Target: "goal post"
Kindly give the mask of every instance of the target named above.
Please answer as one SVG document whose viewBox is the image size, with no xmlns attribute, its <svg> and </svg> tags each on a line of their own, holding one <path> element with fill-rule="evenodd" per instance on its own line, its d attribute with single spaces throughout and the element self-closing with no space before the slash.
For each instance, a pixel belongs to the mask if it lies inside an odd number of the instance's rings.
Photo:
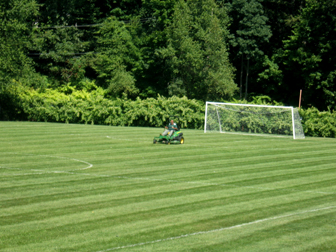
<svg viewBox="0 0 336 252">
<path fill-rule="evenodd" d="M 204 131 L 205 133 L 210 132 L 231 133 L 240 134 L 249 134 L 254 135 L 258 134 L 267 135 L 291 136 L 295 139 L 301 139 L 305 138 L 300 116 L 297 108 L 286 106 L 257 105 L 253 104 L 239 104 L 215 102 L 206 102 Z"/>
</svg>

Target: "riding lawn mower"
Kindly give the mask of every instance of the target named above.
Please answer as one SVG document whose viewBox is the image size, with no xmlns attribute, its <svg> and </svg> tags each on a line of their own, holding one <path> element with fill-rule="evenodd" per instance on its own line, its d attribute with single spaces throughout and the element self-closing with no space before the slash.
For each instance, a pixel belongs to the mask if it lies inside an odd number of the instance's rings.
<svg viewBox="0 0 336 252">
<path fill-rule="evenodd" d="M 158 137 L 154 137 L 153 142 L 153 144 L 159 143 L 166 144 L 184 144 L 184 139 L 183 134 L 180 130 L 180 128 L 178 124 L 177 125 L 177 130 L 173 130 L 173 131 L 170 135 L 168 134 L 164 136 L 160 134 L 160 136 Z M 177 118 L 179 118 L 180 117 L 174 116 L 172 117 Z"/>
</svg>

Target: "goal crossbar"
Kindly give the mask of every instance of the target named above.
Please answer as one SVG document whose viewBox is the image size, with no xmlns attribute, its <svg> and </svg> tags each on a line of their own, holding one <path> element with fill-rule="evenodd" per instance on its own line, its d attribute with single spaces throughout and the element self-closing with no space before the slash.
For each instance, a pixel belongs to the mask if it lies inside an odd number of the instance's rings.
<svg viewBox="0 0 336 252">
<path fill-rule="evenodd" d="M 290 106 L 284 106 L 268 105 L 264 105 L 248 104 L 241 104 L 231 103 L 215 102 L 208 102 L 207 100 L 206 105 L 210 104 L 219 105 L 231 105 L 236 106 L 253 107 L 261 107 L 278 108 L 286 108 L 288 109 L 293 107 Z"/>
</svg>

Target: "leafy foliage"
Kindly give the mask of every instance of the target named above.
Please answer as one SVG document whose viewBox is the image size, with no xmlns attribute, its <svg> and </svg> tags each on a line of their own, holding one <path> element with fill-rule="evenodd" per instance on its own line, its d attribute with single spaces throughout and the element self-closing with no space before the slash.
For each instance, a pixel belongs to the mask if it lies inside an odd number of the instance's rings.
<svg viewBox="0 0 336 252">
<path fill-rule="evenodd" d="M 333 49 L 336 45 L 335 35 L 336 31 L 335 27 L 336 17 L 336 1 L 322 0 L 324 1 L 307 0 L 305 5 L 300 14 L 295 20 L 291 36 L 283 40 L 283 47 L 276 51 L 267 64 L 266 69 L 259 77 L 264 80 L 264 86 L 269 86 L 271 81 L 273 87 L 274 97 L 283 99 L 283 94 L 286 94 L 285 98 L 288 103 L 296 103 L 300 88 L 303 90 L 303 102 L 304 106 L 314 106 L 320 109 L 327 109 L 327 107 L 336 108 L 335 98 L 336 92 L 335 87 L 336 59 L 336 55 Z"/>
<path fill-rule="evenodd" d="M 331 110 L 320 112 L 317 108 L 313 107 L 305 110 L 300 110 L 300 114 L 303 118 L 302 122 L 304 129 L 306 135 L 317 137 L 331 137 L 335 138 L 336 136 L 336 111 L 329 111 Z"/>
<path fill-rule="evenodd" d="M 185 94 L 191 98 L 204 99 L 217 99 L 224 96 L 231 97 L 236 90 L 236 86 L 233 81 L 233 69 L 228 60 L 228 54 L 226 45 L 228 32 L 226 28 L 228 20 L 226 12 L 224 8 L 218 8 L 216 4 L 213 0 L 199 0 L 197 1 L 178 1 L 175 10 L 172 23 L 169 29 L 169 37 L 167 47 L 157 51 L 164 59 L 170 71 L 170 82 L 168 88 L 170 92 L 181 96 Z"/>
<path fill-rule="evenodd" d="M 245 99 L 247 99 L 248 89 L 248 80 L 250 68 L 250 58 L 253 62 L 257 62 L 264 53 L 261 48 L 268 42 L 272 34 L 269 25 L 267 25 L 268 18 L 264 15 L 263 7 L 260 0 L 231 0 L 228 5 L 230 10 L 230 15 L 233 20 L 231 27 L 230 25 L 231 37 L 231 44 L 233 53 L 231 55 L 232 60 L 238 68 L 238 64 L 240 63 L 240 97 L 242 100 L 243 86 L 243 73 L 246 72 L 245 95 Z"/>
<path fill-rule="evenodd" d="M 139 92 L 135 85 L 135 81 L 134 73 L 141 71 L 142 67 L 141 53 L 133 41 L 132 35 L 126 27 L 125 24 L 119 21 L 115 18 L 109 18 L 104 22 L 103 26 L 99 29 L 97 43 L 99 53 L 97 63 L 95 67 L 99 74 L 98 79 L 103 87 L 105 82 L 107 85 L 107 91 L 117 97 L 121 94 L 128 95 L 135 95 Z"/>
<path fill-rule="evenodd" d="M 307 6 L 303 9 L 300 21 L 296 25 L 292 35 L 289 40 L 285 41 L 285 47 L 284 56 L 288 61 L 288 67 L 292 69 L 296 69 L 295 74 L 300 87 L 305 90 L 307 101 L 309 103 L 316 103 L 317 106 L 324 104 L 335 107 L 336 105 L 335 99 L 336 91 L 335 87 L 336 67 L 336 54 L 334 49 L 336 46 L 336 37 L 335 39 L 336 30 L 335 26 L 336 20 L 336 0 L 325 0 L 321 1 L 311 0 L 307 0 Z"/>
<path fill-rule="evenodd" d="M 175 96 L 168 98 L 160 96 L 156 99 L 150 98 L 143 100 L 139 98 L 133 101 L 118 98 L 114 100 L 104 98 L 105 92 L 102 88 L 98 87 L 92 82 L 90 89 L 94 88 L 90 92 L 85 89 L 81 90 L 77 90 L 73 87 L 69 85 L 59 90 L 48 89 L 44 92 L 39 92 L 35 90 L 26 90 L 20 94 L 20 102 L 22 109 L 27 116 L 27 119 L 33 121 L 57 122 L 74 123 L 84 123 L 108 125 L 121 126 L 151 126 L 160 127 L 166 125 L 171 115 L 175 115 L 180 116 L 179 123 L 186 128 L 202 128 L 204 121 L 204 103 L 194 100 L 190 100 L 185 97 L 179 98 Z"/>
<path fill-rule="evenodd" d="M 161 96 L 156 98 L 139 99 L 133 100 L 117 98 L 113 100 L 105 98 L 106 92 L 100 87 L 93 82 L 86 80 L 79 86 L 81 90 L 69 84 L 58 89 L 47 89 L 43 92 L 32 89 L 28 89 L 19 83 L 13 88 L 5 94 L 0 94 L 0 98 L 8 98 L 12 103 L 3 104 L 0 114 L 0 118 L 5 119 L 15 119 L 35 121 L 54 122 L 79 123 L 121 126 L 130 126 L 161 127 L 167 124 L 168 120 L 172 115 L 179 116 L 178 123 L 181 124 L 182 128 L 203 129 L 204 125 L 204 120 L 205 106 L 203 102 L 188 98 L 175 96 L 168 98 Z M 256 117 L 254 111 L 245 111 L 244 115 L 244 119 L 237 118 L 237 113 L 231 113 L 221 119 L 232 128 L 250 130 L 256 133 L 265 132 L 272 132 L 276 129 L 278 134 L 291 134 L 292 129 L 288 119 L 286 113 L 278 113 L 279 117 L 272 117 L 268 118 L 269 111 Z M 304 130 L 306 136 L 336 137 L 336 112 L 320 112 L 315 108 L 311 108 L 306 110 L 301 109 L 302 123 Z M 251 103 L 262 105 L 283 105 L 273 100 L 267 96 L 256 96 Z M 238 103 L 248 103 L 245 101 L 231 100 L 231 102 Z M 244 124 L 237 123 L 239 120 Z M 265 129 L 265 121 L 267 125 Z"/>
<path fill-rule="evenodd" d="M 37 120 L 55 120 L 93 123 L 105 123 L 106 116 L 98 117 L 94 109 L 86 109 L 92 105 L 99 107 L 99 101 L 106 107 L 120 107 L 123 114 L 129 104 L 142 106 L 150 97 L 175 96 L 180 99 L 219 100 L 237 98 L 234 66 L 239 70 L 241 95 L 243 71 L 246 71 L 246 96 L 248 80 L 250 97 L 254 102 L 272 103 L 274 99 L 289 105 L 297 105 L 299 90 L 303 89 L 303 107 L 314 106 L 321 110 L 336 109 L 335 90 L 336 71 L 335 36 L 336 0 L 247 0 L 195 0 L 122 0 L 118 1 L 78 0 L 9 0 L 0 2 L 0 119 L 25 119 L 27 110 Z M 306 112 L 307 134 L 333 136 L 332 130 L 322 130 L 319 134 L 314 125 L 307 116 L 314 118 L 319 114 Z M 60 110 L 52 110 L 46 100 L 58 102 L 64 111 L 57 118 L 45 116 Z M 129 118 L 124 117 L 119 120 L 111 117 L 109 122 L 122 125 L 129 125 Z M 147 125 L 147 121 L 141 119 L 144 114 L 131 122 L 137 125 Z M 77 104 L 82 110 L 80 119 L 74 117 Z M 33 106 L 42 111 L 55 111 L 39 113 L 32 111 Z M 327 125 L 333 125 L 332 119 L 328 120 Z M 48 107 L 43 110 L 43 104 Z M 229 40 L 231 47 L 228 51 Z M 34 103 L 35 97 L 39 102 Z"/>
<path fill-rule="evenodd" d="M 50 79 L 56 81 L 56 86 L 70 82 L 77 82 L 84 78 L 85 72 L 85 58 L 74 57 L 82 54 L 88 45 L 80 39 L 84 34 L 74 27 L 62 28 L 56 28 L 48 29 L 48 27 L 35 27 L 33 35 L 33 42 L 30 47 L 31 52 L 30 55 L 34 57 L 35 62 L 39 65 L 37 68 L 41 74 L 47 75 Z"/>
<path fill-rule="evenodd" d="M 32 31 L 30 26 L 35 15 L 37 15 L 38 7 L 34 0 L 9 0 L 0 2 L 0 62 L 0 88 L 3 90 L 4 86 L 14 84 L 13 79 L 17 80 L 31 74 L 33 71 L 31 60 L 27 56 L 27 49 L 31 39 L 30 35 Z"/>
<path fill-rule="evenodd" d="M 268 18 L 264 14 L 263 7 L 259 0 L 233 0 L 230 6 L 231 11 L 230 14 L 236 17 L 231 27 L 234 38 L 231 42 L 233 46 L 238 46 L 238 51 L 237 56 L 245 55 L 249 58 L 254 58 L 259 55 L 263 55 L 264 53 L 261 49 L 262 44 L 269 41 L 272 34 L 270 30 L 270 26 L 266 24 Z"/>
</svg>

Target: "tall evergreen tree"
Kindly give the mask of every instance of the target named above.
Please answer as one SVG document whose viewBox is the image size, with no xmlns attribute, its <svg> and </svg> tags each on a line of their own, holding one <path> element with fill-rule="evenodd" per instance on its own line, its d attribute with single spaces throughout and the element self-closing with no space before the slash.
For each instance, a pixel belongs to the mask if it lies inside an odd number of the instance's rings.
<svg viewBox="0 0 336 252">
<path fill-rule="evenodd" d="M 230 15 L 232 18 L 232 25 L 230 26 L 230 30 L 233 37 L 231 44 L 234 48 L 231 52 L 231 59 L 238 65 L 240 60 L 240 98 L 242 98 L 243 88 L 242 84 L 243 80 L 243 73 L 244 67 L 246 72 L 245 95 L 245 99 L 247 98 L 248 88 L 248 80 L 250 60 L 256 61 L 261 56 L 264 54 L 262 47 L 264 44 L 268 42 L 272 34 L 269 25 L 266 24 L 268 19 L 264 14 L 263 7 L 260 0 L 233 0 L 229 3 L 230 11 Z M 246 65 L 243 63 L 246 62 Z"/>
<path fill-rule="evenodd" d="M 129 29 L 127 29 L 126 25 L 115 18 L 108 18 L 100 28 L 97 34 L 97 51 L 99 52 L 95 68 L 98 74 L 99 84 L 107 89 L 113 96 L 128 95 L 136 95 L 139 91 L 135 84 L 136 79 L 135 76 L 139 74 L 142 70 L 143 65 L 141 52 L 134 42 L 134 39 Z"/>
<path fill-rule="evenodd" d="M 167 47 L 157 51 L 165 60 L 170 76 L 170 81 L 167 87 L 171 95 L 186 95 L 190 98 L 195 98 L 204 100 L 209 99 L 219 99 L 232 96 L 237 87 L 233 81 L 233 69 L 228 59 L 227 44 L 227 40 L 228 32 L 226 28 L 228 20 L 225 8 L 218 8 L 214 0 L 209 0 L 185 1 L 181 0 L 176 3 L 172 24 L 169 28 L 169 37 Z"/>
<path fill-rule="evenodd" d="M 158 93 L 163 95 L 167 95 L 167 90 L 163 83 L 167 83 L 169 80 L 169 74 L 167 74 L 164 62 L 156 53 L 156 49 L 165 47 L 168 39 L 168 28 L 171 23 L 175 4 L 178 0 L 144 0 L 140 11 L 139 20 L 142 23 L 138 30 L 138 44 L 143 56 L 144 66 L 141 76 L 137 76 L 137 86 L 140 90 L 140 96 L 144 98 L 147 97 L 156 97 Z"/>
</svg>

